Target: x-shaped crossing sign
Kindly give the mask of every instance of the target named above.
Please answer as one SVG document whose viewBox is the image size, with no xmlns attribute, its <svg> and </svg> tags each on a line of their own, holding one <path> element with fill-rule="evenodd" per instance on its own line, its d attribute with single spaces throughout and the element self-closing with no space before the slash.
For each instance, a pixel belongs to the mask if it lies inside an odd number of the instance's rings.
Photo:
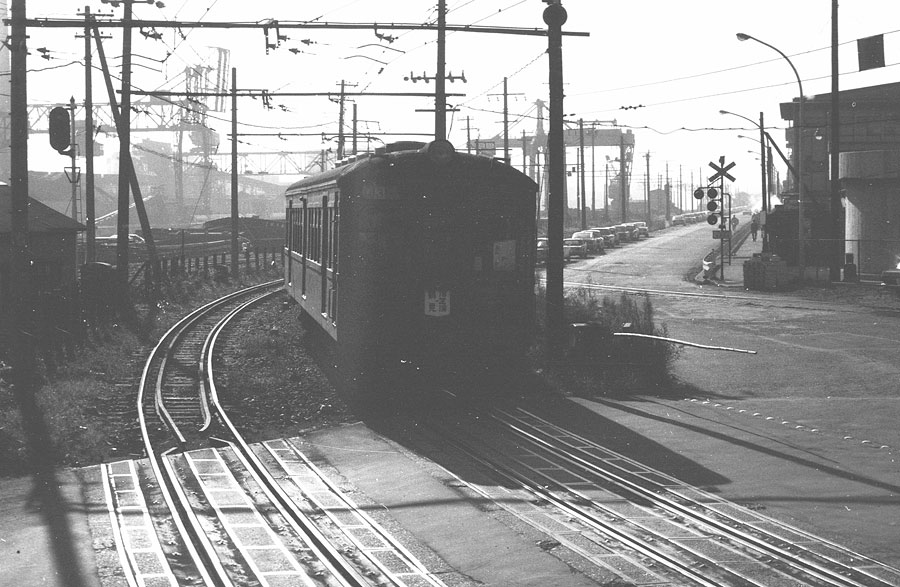
<svg viewBox="0 0 900 587">
<path fill-rule="evenodd" d="M 709 178 L 709 182 L 712 183 L 723 177 L 728 179 L 729 181 L 734 182 L 735 178 L 727 172 L 737 164 L 732 162 L 725 166 L 725 157 L 721 156 L 719 159 L 719 166 L 712 162 L 708 164 L 717 172 Z"/>
</svg>

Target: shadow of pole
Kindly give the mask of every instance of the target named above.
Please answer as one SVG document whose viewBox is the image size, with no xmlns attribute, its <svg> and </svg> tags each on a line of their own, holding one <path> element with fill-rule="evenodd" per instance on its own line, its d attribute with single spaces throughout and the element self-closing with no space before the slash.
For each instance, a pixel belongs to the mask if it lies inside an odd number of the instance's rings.
<svg viewBox="0 0 900 587">
<path fill-rule="evenodd" d="M 26 375 L 14 384 L 14 393 L 20 412 L 32 469 L 33 487 L 28 506 L 34 510 L 39 511 L 49 529 L 55 565 L 58 576 L 65 578 L 65 585 L 73 587 L 84 587 L 81 565 L 76 553 L 73 542 L 73 534 L 67 517 L 68 507 L 61 493 L 53 462 L 53 449 L 48 428 L 36 399 L 36 387 L 31 377 Z"/>
</svg>

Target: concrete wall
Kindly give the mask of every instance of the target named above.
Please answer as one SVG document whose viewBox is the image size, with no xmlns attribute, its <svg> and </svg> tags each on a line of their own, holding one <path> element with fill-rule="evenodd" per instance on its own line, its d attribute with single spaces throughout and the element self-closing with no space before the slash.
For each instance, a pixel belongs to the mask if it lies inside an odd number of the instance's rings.
<svg viewBox="0 0 900 587">
<path fill-rule="evenodd" d="M 880 274 L 883 270 L 896 267 L 900 260 L 900 150 L 877 150 L 840 153 L 840 178 L 844 193 L 845 217 L 846 253 L 853 253 L 860 273 Z"/>
</svg>

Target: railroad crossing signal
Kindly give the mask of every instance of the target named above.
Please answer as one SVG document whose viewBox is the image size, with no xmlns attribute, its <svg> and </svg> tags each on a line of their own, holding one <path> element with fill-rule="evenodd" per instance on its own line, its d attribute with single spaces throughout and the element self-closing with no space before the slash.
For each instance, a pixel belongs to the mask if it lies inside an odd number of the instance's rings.
<svg viewBox="0 0 900 587">
<path fill-rule="evenodd" d="M 725 157 L 721 156 L 719 159 L 719 166 L 712 162 L 709 162 L 709 166 L 713 168 L 717 172 L 709 178 L 709 182 L 712 183 L 721 178 L 725 178 L 734 183 L 735 178 L 727 172 L 737 164 L 732 162 L 725 166 Z"/>
<path fill-rule="evenodd" d="M 708 198 L 707 209 L 710 213 L 707 219 L 708 224 L 714 225 L 718 222 L 721 213 L 719 210 L 721 203 L 719 199 L 721 194 L 717 188 L 713 187 L 706 188 L 706 194 Z"/>
</svg>

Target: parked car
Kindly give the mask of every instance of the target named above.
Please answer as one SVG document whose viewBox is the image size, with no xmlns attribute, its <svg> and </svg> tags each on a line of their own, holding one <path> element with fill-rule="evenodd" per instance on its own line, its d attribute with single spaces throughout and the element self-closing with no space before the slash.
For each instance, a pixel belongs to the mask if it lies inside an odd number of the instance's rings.
<svg viewBox="0 0 900 587">
<path fill-rule="evenodd" d="M 549 240 L 546 238 L 538 238 L 537 241 L 536 246 L 535 263 L 538 264 L 546 263 L 548 259 L 549 255 Z"/>
<path fill-rule="evenodd" d="M 635 224 L 638 230 L 638 236 L 649 237 L 649 229 L 646 222 L 636 222 Z"/>
<path fill-rule="evenodd" d="M 623 223 L 624 224 L 619 224 L 614 227 L 617 231 L 619 235 L 621 241 L 626 242 L 636 240 L 635 233 L 627 224 Z"/>
<path fill-rule="evenodd" d="M 549 257 L 549 238 L 537 238 L 535 260 L 536 264 L 546 264 Z M 578 248 L 567 244 L 564 241 L 563 254 L 564 261 L 568 261 L 576 254 L 580 254 Z"/>
<path fill-rule="evenodd" d="M 579 256 L 586 259 L 588 255 L 588 241 L 583 239 L 573 238 L 569 238 L 564 240 L 564 248 L 569 250 L 569 254 L 566 258 L 568 259 L 572 256 Z"/>
<path fill-rule="evenodd" d="M 605 246 L 608 248 L 614 247 L 619 245 L 620 241 L 617 233 L 615 229 L 610 227 L 597 227 L 589 229 L 598 232 L 603 236 L 605 242 Z"/>
<path fill-rule="evenodd" d="M 586 240 L 588 243 L 589 252 L 596 253 L 603 253 L 605 249 L 605 245 L 603 235 L 598 232 L 589 229 L 587 230 L 575 232 L 572 236 L 573 239 L 579 239 Z"/>
<path fill-rule="evenodd" d="M 686 218 L 682 215 L 676 215 L 674 216 L 673 216 L 671 221 L 673 226 L 680 225 L 686 225 L 687 223 Z"/>
</svg>

